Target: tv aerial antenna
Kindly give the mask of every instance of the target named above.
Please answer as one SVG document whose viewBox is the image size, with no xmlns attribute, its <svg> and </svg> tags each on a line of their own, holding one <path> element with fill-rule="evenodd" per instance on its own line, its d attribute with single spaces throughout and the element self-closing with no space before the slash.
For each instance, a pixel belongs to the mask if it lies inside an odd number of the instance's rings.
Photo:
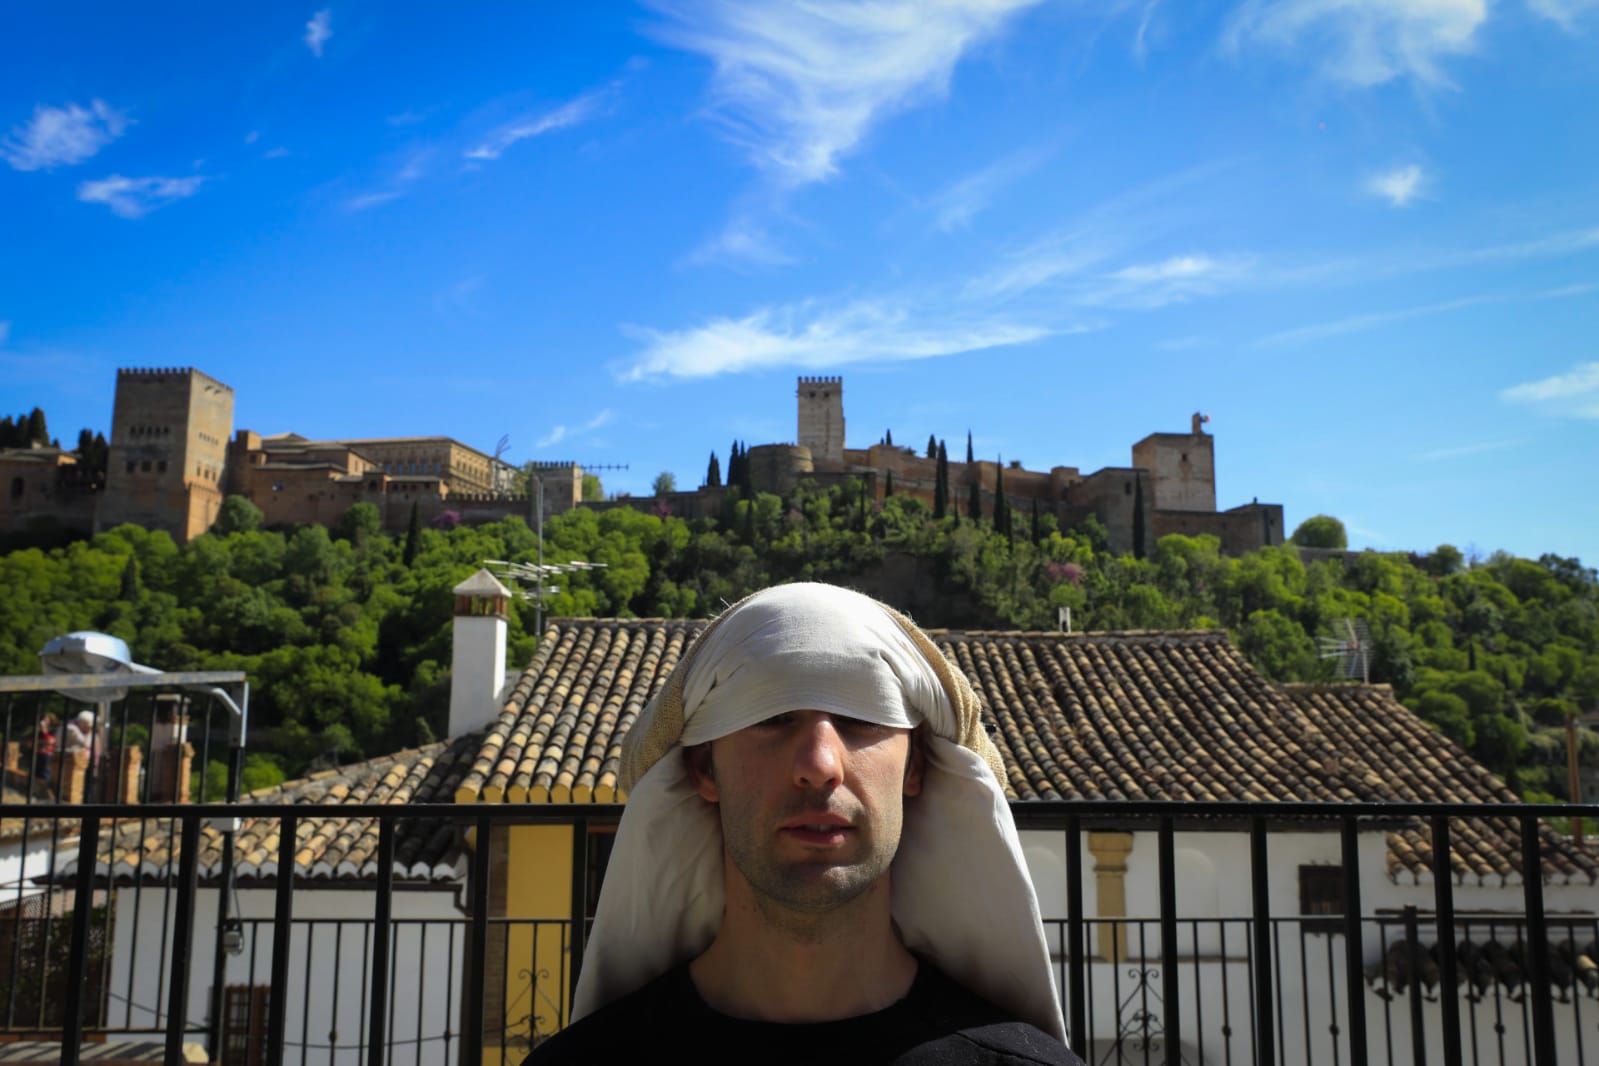
<svg viewBox="0 0 1599 1066">
<path fill-rule="evenodd" d="M 552 583 L 555 579 L 572 573 L 606 568 L 607 564 L 577 560 L 561 563 L 530 563 L 499 560 L 485 560 L 484 565 L 501 581 L 512 588 L 514 597 L 535 602 L 536 608 L 536 638 L 543 639 L 544 597 L 560 594 L 561 588 Z"/>
<path fill-rule="evenodd" d="M 1338 661 L 1336 668 L 1339 677 L 1347 679 L 1359 678 L 1364 683 L 1369 683 L 1372 640 L 1367 622 L 1359 619 L 1346 618 L 1332 622 L 1332 628 L 1336 635 L 1317 637 L 1319 659 Z"/>
</svg>

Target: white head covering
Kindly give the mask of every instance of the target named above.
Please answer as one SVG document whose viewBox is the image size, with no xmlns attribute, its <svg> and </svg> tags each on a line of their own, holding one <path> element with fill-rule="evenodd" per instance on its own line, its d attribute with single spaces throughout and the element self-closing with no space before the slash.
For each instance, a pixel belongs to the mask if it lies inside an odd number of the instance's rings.
<svg viewBox="0 0 1599 1066">
<path fill-rule="evenodd" d="M 1035 894 L 1002 785 L 1003 765 L 979 718 L 977 698 L 966 679 L 910 620 L 865 595 L 825 584 L 794 584 L 763 590 L 734 605 L 700 635 L 623 741 L 621 780 L 628 794 L 579 976 L 572 1018 L 581 1018 L 706 950 L 719 928 L 724 907 L 723 852 L 718 811 L 698 795 L 681 757 L 681 747 L 720 738 L 775 714 L 796 710 L 822 710 L 907 729 L 925 721 L 930 729 L 922 791 L 906 802 L 903 829 L 893 867 L 891 911 L 906 945 L 977 994 L 1064 1041 L 1065 1028 Z"/>
</svg>

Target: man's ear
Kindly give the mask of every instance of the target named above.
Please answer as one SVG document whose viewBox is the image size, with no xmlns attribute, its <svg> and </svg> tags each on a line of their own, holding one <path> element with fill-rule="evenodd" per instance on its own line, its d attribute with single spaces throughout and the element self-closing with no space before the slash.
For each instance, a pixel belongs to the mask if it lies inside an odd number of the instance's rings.
<svg viewBox="0 0 1599 1066">
<path fill-rule="evenodd" d="M 925 744 L 924 725 L 920 725 L 909 733 L 909 745 L 903 793 L 907 797 L 918 795 L 922 788 L 925 769 Z"/>
<path fill-rule="evenodd" d="M 719 792 L 716 785 L 710 742 L 706 742 L 684 748 L 681 754 L 690 779 L 699 795 L 708 802 L 713 803 L 719 802 Z"/>
</svg>

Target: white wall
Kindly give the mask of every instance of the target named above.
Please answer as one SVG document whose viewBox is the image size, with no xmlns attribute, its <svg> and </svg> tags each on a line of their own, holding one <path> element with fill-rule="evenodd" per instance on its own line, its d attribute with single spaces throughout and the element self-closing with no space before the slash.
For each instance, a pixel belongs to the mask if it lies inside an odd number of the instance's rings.
<svg viewBox="0 0 1599 1066">
<path fill-rule="evenodd" d="M 1252 896 L 1249 839 L 1247 833 L 1179 833 L 1175 834 L 1178 920 L 1200 922 L 1179 927 L 1179 1008 L 1188 1062 L 1210 1062 L 1251 1062 L 1253 1043 L 1250 973 Z M 1118 1031 L 1134 1042 L 1142 1034 L 1134 1020 L 1143 1014 L 1162 1041 L 1165 1017 L 1160 951 L 1158 838 L 1154 832 L 1138 832 L 1127 856 L 1128 959 L 1090 961 L 1087 976 L 1089 1033 L 1098 1049 L 1109 1050 Z M 1290 920 L 1276 928 L 1273 1007 L 1281 1062 L 1330 1062 L 1347 1060 L 1348 1023 L 1343 936 L 1307 932 Z M 1395 913 L 1386 944 L 1403 940 L 1397 912 L 1408 904 L 1429 912 L 1434 906 L 1433 885 L 1388 879 L 1386 835 L 1381 831 L 1361 834 L 1359 848 L 1364 967 L 1380 963 L 1385 940 L 1372 914 Z M 1337 832 L 1274 832 L 1268 835 L 1268 891 L 1272 916 L 1291 920 L 1300 910 L 1298 872 L 1300 865 L 1341 864 L 1341 842 Z M 1061 965 L 1056 977 L 1065 997 L 1068 974 L 1060 950 L 1066 913 L 1065 832 L 1031 830 L 1020 833 L 1051 945 Z M 1458 993 L 1467 1062 L 1475 1032 L 1482 1062 L 1500 1062 L 1495 1024 L 1504 1024 L 1505 1063 L 1524 1062 L 1528 1007 L 1512 1002 L 1503 989 L 1490 988 L 1478 1005 Z M 1380 983 L 1362 985 L 1371 1062 L 1387 1062 L 1406 1064 L 1412 1062 L 1408 993 L 1383 1000 Z M 1554 1003 L 1558 1057 L 1561 1064 L 1599 1063 L 1599 1000 L 1587 996 L 1574 1003 Z M 1480 910 L 1519 915 L 1524 910 L 1521 885 L 1455 886 L 1456 916 Z M 1599 893 L 1590 886 L 1545 885 L 1544 897 L 1548 916 L 1599 907 Z M 1097 912 L 1094 860 L 1083 832 L 1084 912 L 1091 923 Z M 1438 989 L 1423 1003 L 1424 1031 L 1436 1056 L 1443 1012 Z M 1579 1021 L 1587 1034 L 1581 1059 L 1575 1047 Z M 1130 1042 L 1123 1044 L 1126 1061 L 1143 1061 Z M 1430 945 L 1435 938 L 1423 919 L 1422 942 Z M 1090 951 L 1099 942 L 1090 924 Z"/>
<path fill-rule="evenodd" d="M 376 895 L 369 889 L 316 889 L 295 886 L 285 1035 L 290 1061 L 299 1061 L 301 1044 L 311 1044 L 310 1061 L 337 1065 L 358 1063 L 368 1028 L 367 1006 L 361 999 L 370 965 L 370 926 Z M 452 891 L 396 890 L 392 905 L 396 940 L 392 945 L 391 1041 L 394 1064 L 439 1064 L 455 1061 L 459 1051 L 460 1001 L 465 984 L 461 967 L 469 928 Z M 148 886 L 136 894 L 130 885 L 117 890 L 108 1022 L 112 1028 L 164 1027 L 169 963 L 151 948 L 171 941 L 177 894 Z M 227 960 L 226 985 L 271 985 L 273 890 L 241 889 L 232 912 L 245 920 L 246 951 Z M 196 894 L 188 1018 L 192 1026 L 203 1026 L 209 1015 L 217 892 L 204 886 Z M 459 923 L 451 927 L 433 924 L 426 929 L 405 923 L 409 919 Z"/>
</svg>

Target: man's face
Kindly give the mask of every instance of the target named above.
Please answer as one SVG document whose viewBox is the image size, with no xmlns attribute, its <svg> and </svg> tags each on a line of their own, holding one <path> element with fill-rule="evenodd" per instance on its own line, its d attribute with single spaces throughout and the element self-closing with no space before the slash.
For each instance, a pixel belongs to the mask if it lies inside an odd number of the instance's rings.
<svg viewBox="0 0 1599 1066">
<path fill-rule="evenodd" d="M 798 911 L 825 911 L 856 898 L 886 872 L 898 847 L 903 817 L 903 798 L 920 792 L 923 759 L 909 732 L 819 711 L 784 713 L 688 752 L 689 767 L 700 796 L 719 805 L 727 858 L 758 896 Z"/>
</svg>

